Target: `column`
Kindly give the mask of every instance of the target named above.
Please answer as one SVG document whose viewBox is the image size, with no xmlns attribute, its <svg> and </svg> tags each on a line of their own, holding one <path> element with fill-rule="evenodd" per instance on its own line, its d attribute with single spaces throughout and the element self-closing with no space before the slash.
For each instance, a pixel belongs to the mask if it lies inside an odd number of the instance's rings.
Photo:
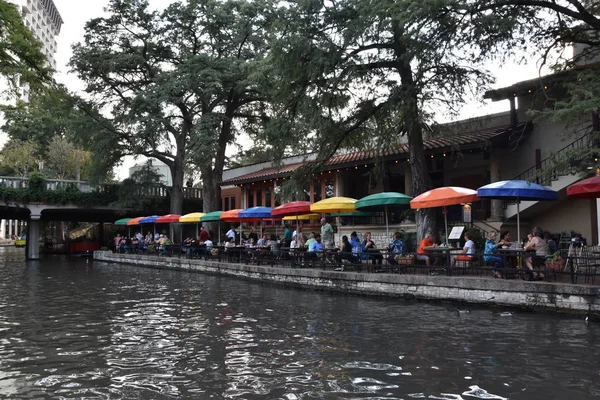
<svg viewBox="0 0 600 400">
<path fill-rule="evenodd" d="M 503 200 L 493 199 L 490 205 L 490 221 L 502 221 L 504 214 L 504 204 Z M 493 156 L 490 160 L 490 183 L 496 182 L 501 180 L 498 161 Z"/>
<path fill-rule="evenodd" d="M 26 238 L 26 256 L 28 260 L 35 260 L 39 259 L 39 246 L 40 226 L 41 224 L 40 219 L 41 215 L 32 213 L 28 222 L 28 230 Z"/>
<path fill-rule="evenodd" d="M 6 237 L 6 220 L 4 219 L 3 218 L 0 222 L 0 239 L 4 240 Z"/>
<path fill-rule="evenodd" d="M 13 233 L 12 220 L 8 220 L 8 232 L 10 239 L 12 239 Z"/>
</svg>

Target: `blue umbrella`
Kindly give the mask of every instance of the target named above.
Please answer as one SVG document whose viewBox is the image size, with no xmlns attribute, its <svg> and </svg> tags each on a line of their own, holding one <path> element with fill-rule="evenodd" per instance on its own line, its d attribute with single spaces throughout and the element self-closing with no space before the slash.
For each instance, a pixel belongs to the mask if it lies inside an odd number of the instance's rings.
<svg viewBox="0 0 600 400">
<path fill-rule="evenodd" d="M 521 243 L 520 232 L 520 215 L 519 205 L 521 200 L 530 201 L 558 200 L 558 196 L 557 192 L 545 186 L 522 180 L 509 180 L 496 182 L 483 186 L 476 191 L 479 198 L 502 199 L 506 200 L 509 199 L 515 200 L 517 205 L 517 220 L 518 240 L 519 244 Z"/>
<path fill-rule="evenodd" d="M 152 223 L 153 225 L 153 231 L 154 235 L 156 234 L 156 230 L 155 221 L 161 216 L 156 215 L 152 215 L 141 219 L 140 221 L 139 219 L 139 224 L 148 224 Z"/>
<path fill-rule="evenodd" d="M 258 206 L 256 207 L 252 207 L 239 212 L 238 217 L 241 219 L 270 218 L 272 218 L 272 208 L 268 207 Z M 260 234 L 262 238 L 262 223 L 260 229 Z"/>
</svg>

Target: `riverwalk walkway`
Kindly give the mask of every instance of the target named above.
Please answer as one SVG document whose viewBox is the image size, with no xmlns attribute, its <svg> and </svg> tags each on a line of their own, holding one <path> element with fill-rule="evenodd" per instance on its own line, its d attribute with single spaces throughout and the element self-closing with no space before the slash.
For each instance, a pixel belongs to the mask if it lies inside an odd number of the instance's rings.
<svg viewBox="0 0 600 400">
<path fill-rule="evenodd" d="M 266 282 L 290 286 L 366 295 L 407 297 L 419 299 L 442 300 L 562 312 L 585 313 L 600 318 L 600 286 L 542 281 L 533 282 L 516 279 L 507 280 L 494 278 L 490 276 L 439 276 L 398 273 L 373 273 L 326 270 L 311 268 L 293 268 L 274 265 L 251 265 L 214 260 L 194 259 L 133 254 L 120 254 L 109 251 L 95 251 L 94 260 L 142 267 L 185 271 L 230 276 L 261 282 Z"/>
</svg>

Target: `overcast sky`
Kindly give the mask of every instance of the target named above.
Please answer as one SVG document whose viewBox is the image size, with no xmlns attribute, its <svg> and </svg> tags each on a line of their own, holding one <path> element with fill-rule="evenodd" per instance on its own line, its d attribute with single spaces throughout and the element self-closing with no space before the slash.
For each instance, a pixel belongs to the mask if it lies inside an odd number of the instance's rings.
<svg viewBox="0 0 600 400">
<path fill-rule="evenodd" d="M 83 85 L 74 74 L 69 73 L 67 64 L 71 56 L 71 44 L 83 41 L 84 26 L 87 21 L 93 18 L 102 16 L 104 7 L 108 4 L 108 0 L 53 0 L 64 21 L 58 41 L 58 51 L 56 55 L 58 74 L 57 79 L 73 91 L 79 91 L 83 89 Z M 497 82 L 496 87 L 508 86 L 522 80 L 534 78 L 539 75 L 535 65 L 500 65 L 490 67 L 491 71 L 496 74 Z M 481 105 L 477 103 L 476 99 L 472 99 L 465 107 L 460 118 L 467 118 L 497 112 L 507 111 L 509 106 L 507 101 L 494 104 Z M 128 176 L 128 168 L 136 162 L 132 159 L 128 159 L 121 168 L 116 171 L 120 180 Z M 171 2 L 171 0 L 150 0 L 152 7 L 163 8 Z"/>
</svg>

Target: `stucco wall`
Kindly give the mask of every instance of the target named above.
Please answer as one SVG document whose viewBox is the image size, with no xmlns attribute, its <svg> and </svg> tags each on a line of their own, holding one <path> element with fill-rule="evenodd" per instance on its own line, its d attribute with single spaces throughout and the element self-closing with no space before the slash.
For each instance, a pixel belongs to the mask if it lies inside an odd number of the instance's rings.
<svg viewBox="0 0 600 400">
<path fill-rule="evenodd" d="M 563 231 L 568 231 L 573 230 L 580 233 L 589 241 L 594 237 L 592 232 L 596 222 L 592 220 L 593 210 L 591 201 L 596 200 L 584 199 L 578 200 L 570 199 L 569 200 L 558 203 L 546 212 L 540 214 L 532 219 L 532 226 L 538 226 L 553 233 L 559 233 Z M 523 237 L 527 236 L 522 233 Z M 590 242 L 588 244 L 595 244 Z"/>
</svg>

